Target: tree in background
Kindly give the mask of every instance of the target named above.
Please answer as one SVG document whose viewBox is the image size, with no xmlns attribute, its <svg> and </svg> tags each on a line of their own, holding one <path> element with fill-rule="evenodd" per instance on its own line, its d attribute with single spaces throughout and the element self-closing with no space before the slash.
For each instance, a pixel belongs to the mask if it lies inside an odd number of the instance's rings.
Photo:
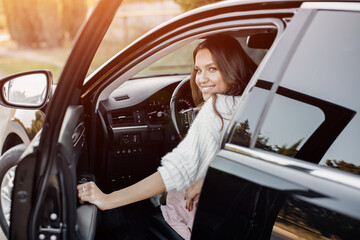
<svg viewBox="0 0 360 240">
<path fill-rule="evenodd" d="M 355 174 L 360 175 L 360 165 L 358 166 L 352 163 L 347 162 L 343 160 L 337 161 L 339 160 L 329 160 L 329 158 L 326 162 L 326 165 L 329 167 L 338 169 L 343 171 L 350 172 Z"/>
<path fill-rule="evenodd" d="M 74 38 L 78 30 L 85 18 L 87 13 L 87 6 L 85 2 L 85 0 L 61 0 L 62 6 L 61 16 L 62 28 L 63 32 L 68 34 L 70 39 Z"/>
<path fill-rule="evenodd" d="M 184 11 L 188 11 L 195 8 L 209 4 L 221 1 L 223 0 L 174 0 L 175 2 L 181 6 Z"/>
<path fill-rule="evenodd" d="M 44 47 L 60 47 L 66 38 L 72 39 L 86 15 L 87 7 L 84 0 L 2 0 L 8 28 L 11 38 L 21 47 L 41 48 Z"/>
<path fill-rule="evenodd" d="M 277 152 L 276 153 L 291 157 L 295 157 L 299 150 L 298 149 L 298 148 L 303 140 L 303 139 L 298 140 L 298 141 L 288 148 L 287 149 L 287 145 L 285 143 L 284 145 L 280 147 L 277 145 L 275 145 L 276 150 L 273 152 Z"/>
</svg>

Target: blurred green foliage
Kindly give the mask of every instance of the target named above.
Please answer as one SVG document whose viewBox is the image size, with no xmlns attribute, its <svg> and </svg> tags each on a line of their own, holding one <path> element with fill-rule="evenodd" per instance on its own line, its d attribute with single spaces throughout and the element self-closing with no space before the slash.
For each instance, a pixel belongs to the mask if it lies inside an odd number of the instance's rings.
<svg viewBox="0 0 360 240">
<path fill-rule="evenodd" d="M 62 45 L 64 41 L 73 39 L 76 33 L 86 16 L 87 10 L 86 0 L 11 0 L 10 0 L 2 0 L 3 7 L 6 19 L 6 24 L 12 40 L 14 40 L 19 46 L 29 48 L 45 48 L 58 47 Z"/>
</svg>

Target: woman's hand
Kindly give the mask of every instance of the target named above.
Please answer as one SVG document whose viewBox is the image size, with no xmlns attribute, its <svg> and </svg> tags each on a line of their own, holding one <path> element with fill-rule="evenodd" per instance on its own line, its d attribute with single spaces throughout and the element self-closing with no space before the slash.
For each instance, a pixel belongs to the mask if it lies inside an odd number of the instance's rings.
<svg viewBox="0 0 360 240">
<path fill-rule="evenodd" d="M 196 208 L 199 199 L 199 195 L 201 191 L 204 179 L 201 179 L 193 183 L 186 189 L 185 193 L 186 205 L 186 209 L 189 209 L 187 210 L 192 211 L 195 205 Z"/>
<path fill-rule="evenodd" d="M 102 210 L 106 210 L 115 208 L 123 206 L 149 198 L 166 190 L 165 185 L 159 172 L 157 172 L 135 184 L 120 190 L 113 192 L 109 194 L 105 194 L 98 188 L 94 182 L 89 182 L 82 184 L 77 185 L 78 195 L 80 201 L 92 203 Z"/>
<path fill-rule="evenodd" d="M 97 206 L 99 209 L 104 210 L 109 209 L 108 204 L 108 195 L 103 193 L 97 186 L 93 181 L 77 185 L 78 195 L 80 202 L 88 202 Z"/>
</svg>

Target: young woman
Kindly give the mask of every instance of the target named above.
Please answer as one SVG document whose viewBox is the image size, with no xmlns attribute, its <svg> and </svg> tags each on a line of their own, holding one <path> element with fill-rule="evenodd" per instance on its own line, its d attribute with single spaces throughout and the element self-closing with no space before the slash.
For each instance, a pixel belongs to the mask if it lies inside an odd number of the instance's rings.
<svg viewBox="0 0 360 240">
<path fill-rule="evenodd" d="M 190 232 L 184 234 L 176 228 L 177 215 L 182 214 L 177 209 L 185 209 L 192 210 L 201 189 L 202 181 L 211 160 L 214 155 L 220 148 L 222 134 L 228 125 L 241 94 L 255 70 L 256 66 L 244 51 L 238 41 L 226 34 L 217 34 L 207 38 L 197 46 L 193 53 L 194 66 L 190 81 L 194 102 L 201 109 L 182 142 L 171 152 L 165 155 L 157 172 L 131 186 L 105 195 L 93 182 L 84 183 L 77 186 L 78 194 L 80 201 L 86 201 L 96 205 L 100 209 L 104 210 L 115 208 L 149 198 L 168 190 L 167 206 L 162 209 L 165 219 L 185 238 L 190 237 Z M 179 197 L 188 199 L 180 206 Z M 187 218 L 186 215 L 179 218 Z M 185 223 L 186 227 L 190 223 Z"/>
</svg>

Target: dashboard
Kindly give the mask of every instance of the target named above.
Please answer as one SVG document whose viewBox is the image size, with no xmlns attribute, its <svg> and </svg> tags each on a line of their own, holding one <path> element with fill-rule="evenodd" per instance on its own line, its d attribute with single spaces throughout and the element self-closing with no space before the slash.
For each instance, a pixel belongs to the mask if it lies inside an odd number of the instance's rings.
<svg viewBox="0 0 360 240">
<path fill-rule="evenodd" d="M 101 128 L 104 132 L 105 139 L 99 143 L 106 149 L 106 161 L 102 162 L 102 174 L 101 179 L 105 179 L 102 185 L 105 190 L 109 191 L 130 185 L 155 172 L 160 163 L 161 157 L 174 148 L 179 142 L 178 138 L 171 120 L 170 111 L 170 100 L 175 89 L 182 80 L 189 75 L 164 76 L 129 80 L 111 93 L 108 99 L 101 101 L 99 105 L 99 110 L 103 119 Z M 177 112 L 186 109 L 194 107 L 189 84 L 186 84 L 182 90 L 174 106 Z"/>
</svg>

